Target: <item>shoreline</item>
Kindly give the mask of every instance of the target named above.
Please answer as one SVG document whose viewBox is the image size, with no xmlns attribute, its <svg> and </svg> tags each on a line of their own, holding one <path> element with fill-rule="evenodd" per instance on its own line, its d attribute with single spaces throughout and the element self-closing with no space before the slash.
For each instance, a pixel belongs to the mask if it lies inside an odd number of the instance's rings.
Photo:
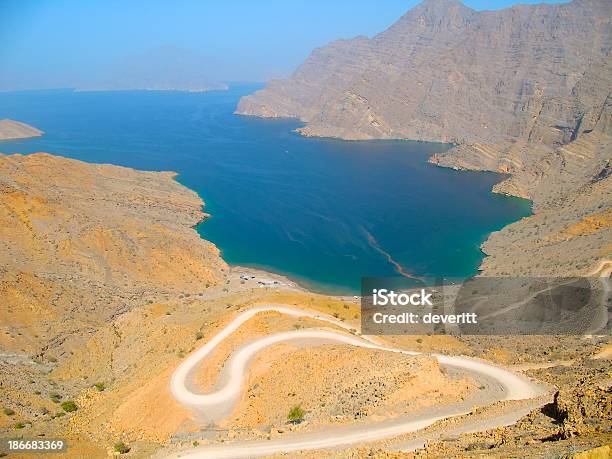
<svg viewBox="0 0 612 459">
<path fill-rule="evenodd" d="M 360 303 L 360 295 L 338 295 L 322 292 L 314 291 L 294 280 L 288 276 L 259 268 L 240 265 L 232 265 L 228 264 L 229 269 L 228 276 L 234 279 L 238 276 L 238 279 L 251 288 L 282 288 L 286 290 L 309 294 L 310 295 L 316 295 L 328 297 L 348 302 Z M 241 275 L 254 276 L 249 279 L 240 279 Z M 271 282 L 266 285 L 266 281 Z"/>
<path fill-rule="evenodd" d="M 340 136 L 332 136 L 313 134 L 307 130 L 307 122 L 298 117 L 254 114 L 239 112 L 237 107 L 233 113 L 236 116 L 251 117 L 263 120 L 296 120 L 304 125 L 290 131 L 302 137 L 341 142 L 395 141 L 423 143 L 433 143 L 447 145 L 448 149 L 444 152 L 434 154 L 427 159 L 427 163 L 440 168 L 449 169 L 460 172 L 492 173 L 500 178 L 491 188 L 489 193 L 525 201 L 529 209 L 529 215 L 524 216 L 517 220 L 508 223 L 496 230 L 487 233 L 485 239 L 479 244 L 478 249 L 483 256 L 476 269 L 467 279 L 481 275 L 486 267 L 487 261 L 492 255 L 490 246 L 488 251 L 486 247 L 491 241 L 492 236 L 504 231 L 510 226 L 539 215 L 542 212 L 536 212 L 533 197 L 522 196 L 518 193 L 512 193 L 512 189 L 508 190 L 501 187 L 514 178 L 517 172 L 504 172 L 483 168 L 458 167 L 452 164 L 440 164 L 439 157 L 446 157 L 454 150 L 463 147 L 470 147 L 470 144 L 457 141 L 401 138 L 347 138 Z M 332 294 L 330 296 L 344 296 Z"/>
<path fill-rule="evenodd" d="M 221 258 L 227 265 L 230 273 L 234 271 L 242 271 L 246 273 L 250 273 L 258 278 L 267 278 L 279 281 L 281 284 L 290 285 L 296 290 L 311 294 L 327 296 L 352 302 L 361 297 L 361 291 L 346 294 L 329 292 L 315 289 L 308 285 L 308 281 L 293 277 L 289 274 L 281 273 L 267 267 L 260 267 L 228 263 L 223 256 L 223 252 L 216 243 L 203 237 L 197 230 L 198 225 L 205 224 L 211 214 L 205 211 L 206 202 L 201 195 L 180 181 L 180 174 L 176 172 L 168 172 L 174 174 L 172 178 L 182 186 L 196 194 L 202 202 L 201 210 L 203 217 L 193 228 L 200 238 L 215 246 L 219 251 Z M 494 187 L 505 181 L 512 175 L 486 170 L 471 170 L 465 169 L 466 171 L 492 173 L 499 176 L 500 180 L 495 183 L 490 191 L 491 194 L 497 194 L 528 202 L 530 214 L 519 219 L 506 224 L 499 229 L 486 233 L 486 237 L 478 246 L 479 252 L 483 255 L 475 271 L 464 279 L 467 280 L 482 274 L 482 266 L 490 255 L 484 249 L 491 236 L 516 223 L 535 215 L 533 208 L 533 201 L 529 199 L 495 191 Z M 432 155 L 426 162 L 440 168 L 451 169 L 461 172 L 461 170 L 431 162 Z M 376 139 L 381 141 L 390 140 L 401 140 L 411 142 L 433 143 L 426 141 L 416 141 L 408 139 Z M 331 139 L 329 140 L 347 141 L 342 139 Z M 401 277 L 402 273 L 398 272 L 396 276 Z M 236 116 L 252 116 L 240 114 Z M 266 117 L 255 116 L 261 119 Z M 442 144 L 445 142 L 433 142 Z"/>
</svg>

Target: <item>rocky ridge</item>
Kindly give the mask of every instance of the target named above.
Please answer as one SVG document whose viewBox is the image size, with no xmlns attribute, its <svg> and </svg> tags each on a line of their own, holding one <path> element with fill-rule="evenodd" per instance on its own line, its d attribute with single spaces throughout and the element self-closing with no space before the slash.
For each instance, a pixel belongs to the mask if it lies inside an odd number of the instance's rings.
<svg viewBox="0 0 612 459">
<path fill-rule="evenodd" d="M 0 340 L 2 349 L 58 359 L 76 349 L 102 324 L 140 304 L 203 290 L 207 285 L 220 282 L 225 265 L 214 245 L 201 239 L 192 227 L 204 218 L 201 198 L 175 182 L 172 173 L 141 172 L 110 165 L 93 165 L 45 154 L 25 155 L 0 156 L 0 295 L 9 306 L 2 318 Z"/>
</svg>

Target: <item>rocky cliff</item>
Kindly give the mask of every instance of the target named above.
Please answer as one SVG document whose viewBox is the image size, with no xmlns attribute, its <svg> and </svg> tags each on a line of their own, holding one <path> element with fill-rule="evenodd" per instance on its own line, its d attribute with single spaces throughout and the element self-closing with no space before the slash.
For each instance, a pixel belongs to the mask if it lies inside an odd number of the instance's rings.
<svg viewBox="0 0 612 459">
<path fill-rule="evenodd" d="M 236 113 L 266 117 L 297 117 L 305 123 L 301 134 L 352 139 L 398 138 L 451 142 L 458 146 L 431 159 L 435 164 L 458 169 L 490 170 L 512 175 L 495 187 L 495 191 L 532 199 L 537 219 L 546 211 L 552 215 L 546 222 L 526 219 L 494 235 L 483 247 L 488 254 L 502 257 L 487 259 L 483 267 L 490 274 L 510 273 L 533 274 L 586 271 L 594 260 L 612 254 L 612 248 L 604 243 L 612 237 L 612 220 L 607 210 L 610 205 L 610 161 L 612 157 L 612 4 L 607 0 L 578 0 L 565 4 L 517 5 L 509 9 L 477 12 L 454 0 L 424 0 L 385 31 L 372 38 L 361 37 L 337 41 L 314 51 L 288 80 L 271 81 L 266 88 L 241 100 Z M 573 232 L 571 249 L 558 234 L 574 227 L 590 227 L 587 232 Z M 543 255 L 551 261 L 547 268 L 535 269 L 531 257 Z M 583 225 L 583 221 L 599 222 L 595 225 Z"/>
<path fill-rule="evenodd" d="M 24 123 L 23 123 L 8 119 L 0 120 L 0 140 L 6 140 L 26 138 L 35 137 L 43 135 L 43 131 L 37 129 Z"/>
<path fill-rule="evenodd" d="M 314 51 L 288 80 L 270 82 L 267 88 L 241 100 L 236 113 L 248 115 L 298 117 L 307 124 L 302 132 L 309 135 L 338 137 L 346 139 L 401 138 L 459 143 L 494 142 L 521 137 L 528 137 L 549 144 L 566 142 L 592 127 L 610 91 L 611 81 L 609 52 L 612 45 L 611 24 L 612 5 L 606 0 L 577 0 L 569 4 L 528 6 L 520 5 L 505 10 L 476 12 L 455 0 L 427 0 L 406 14 L 388 29 L 371 39 L 363 37 L 337 41 Z"/>
</svg>

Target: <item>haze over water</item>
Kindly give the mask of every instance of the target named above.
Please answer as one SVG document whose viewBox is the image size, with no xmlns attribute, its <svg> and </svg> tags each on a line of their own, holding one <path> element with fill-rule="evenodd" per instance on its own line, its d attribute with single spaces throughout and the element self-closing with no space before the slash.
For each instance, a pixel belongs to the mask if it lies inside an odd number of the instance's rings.
<svg viewBox="0 0 612 459">
<path fill-rule="evenodd" d="M 25 122 L 45 131 L 44 137 L 0 143 L 0 153 L 44 151 L 91 162 L 116 164 L 146 170 L 174 170 L 180 174 L 179 181 L 200 194 L 206 203 L 205 211 L 213 216 L 197 228 L 202 236 L 218 245 L 228 263 L 255 266 L 284 274 L 313 289 L 333 293 L 357 293 L 361 276 L 397 276 L 397 266 L 416 276 L 468 277 L 475 274 L 483 255 L 479 247 L 489 233 L 529 214 L 529 202 L 490 193 L 491 187 L 502 178 L 492 173 L 460 172 L 429 165 L 426 160 L 434 153 L 446 150 L 447 145 L 399 141 L 348 142 L 329 139 L 304 138 L 291 131 L 300 125 L 296 120 L 266 120 L 232 115 L 240 96 L 253 92 L 257 86 L 239 86 L 223 92 L 197 93 L 159 92 L 92 92 L 48 91 L 0 93 L 1 116 Z"/>
</svg>

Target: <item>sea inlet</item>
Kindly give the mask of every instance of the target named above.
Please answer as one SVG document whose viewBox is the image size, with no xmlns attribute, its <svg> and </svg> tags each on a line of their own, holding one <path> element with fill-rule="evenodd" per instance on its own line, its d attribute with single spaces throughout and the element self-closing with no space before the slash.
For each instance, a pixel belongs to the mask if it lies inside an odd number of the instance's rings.
<svg viewBox="0 0 612 459">
<path fill-rule="evenodd" d="M 211 217 L 196 228 L 202 236 L 218 245 L 227 263 L 252 266 L 283 274 L 316 291 L 338 294 L 358 294 L 361 277 L 394 276 L 401 272 L 424 277 L 468 277 L 476 273 L 483 256 L 480 246 L 488 234 L 530 213 L 529 201 L 490 193 L 492 186 L 502 178 L 494 173 L 463 172 L 437 167 L 426 162 L 431 155 L 448 149 L 449 145 L 408 141 L 347 141 L 303 137 L 293 131 L 301 124 L 295 120 L 262 119 L 233 115 L 240 97 L 261 87 L 255 85 L 238 85 L 227 90 L 201 93 L 150 91 L 102 92 L 46 91 L 0 93 L 1 116 L 25 122 L 47 132 L 40 138 L 0 142 L 0 153 L 28 153 L 43 151 L 90 162 L 118 164 L 144 170 L 171 170 L 179 173 L 178 180 L 201 195 Z"/>
</svg>

